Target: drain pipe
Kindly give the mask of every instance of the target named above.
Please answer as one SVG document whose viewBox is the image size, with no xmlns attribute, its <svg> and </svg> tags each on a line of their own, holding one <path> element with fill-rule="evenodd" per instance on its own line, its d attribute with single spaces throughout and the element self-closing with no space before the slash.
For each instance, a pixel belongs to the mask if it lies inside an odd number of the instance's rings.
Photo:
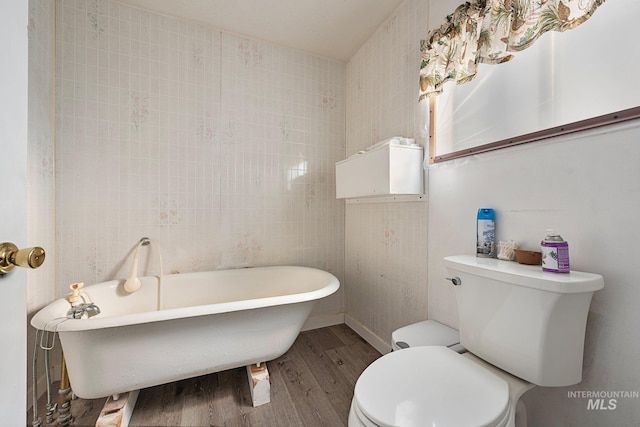
<svg viewBox="0 0 640 427">
<path fill-rule="evenodd" d="M 32 406 L 33 410 L 33 414 L 32 427 L 38 427 L 42 425 L 42 419 L 38 415 L 38 410 L 37 406 L 38 404 L 37 383 L 37 358 L 39 339 L 39 333 L 40 331 L 36 329 L 35 339 L 33 352 L 32 365 L 32 396 L 33 402 Z"/>
<path fill-rule="evenodd" d="M 50 349 L 54 347 L 49 345 L 49 331 L 43 331 L 43 335 L 46 334 L 45 340 L 47 343 L 47 348 L 44 349 L 44 356 L 47 390 L 46 418 L 45 419 L 47 424 L 53 424 L 54 420 L 53 416 L 56 410 L 56 404 L 52 404 L 51 391 L 51 384 L 50 365 L 49 367 L 50 359 L 49 355 L 50 353 Z M 55 341 L 55 334 L 53 338 Z"/>
<path fill-rule="evenodd" d="M 70 409 L 72 397 L 71 396 L 72 391 L 70 385 L 64 356 L 64 352 L 62 356 L 61 377 L 59 389 L 58 412 L 58 423 L 62 426 L 69 426 L 72 421 L 72 415 Z"/>
</svg>

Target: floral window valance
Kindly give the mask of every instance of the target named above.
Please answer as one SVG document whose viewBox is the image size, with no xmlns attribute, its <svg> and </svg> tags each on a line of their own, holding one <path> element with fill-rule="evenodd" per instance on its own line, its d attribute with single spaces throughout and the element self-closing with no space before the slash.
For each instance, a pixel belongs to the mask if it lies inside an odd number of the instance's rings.
<svg viewBox="0 0 640 427">
<path fill-rule="evenodd" d="M 454 79 L 459 85 L 474 79 L 478 63 L 496 64 L 508 61 L 513 57 L 512 52 L 520 51 L 530 46 L 539 36 L 548 31 L 563 31 L 574 28 L 586 21 L 605 0 L 473 0 L 460 5 L 452 14 L 447 16 L 440 28 L 428 33 L 427 38 L 421 42 L 422 59 L 420 77 L 420 100 L 428 94 L 441 91 L 443 83 Z"/>
</svg>

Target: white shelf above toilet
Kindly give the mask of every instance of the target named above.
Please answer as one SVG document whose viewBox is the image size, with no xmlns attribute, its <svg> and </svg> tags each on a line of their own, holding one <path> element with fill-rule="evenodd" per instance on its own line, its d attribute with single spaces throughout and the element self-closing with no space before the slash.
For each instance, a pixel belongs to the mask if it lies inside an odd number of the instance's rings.
<svg viewBox="0 0 640 427">
<path fill-rule="evenodd" d="M 423 156 L 423 148 L 416 145 L 385 144 L 374 149 L 356 154 L 345 160 L 336 163 L 336 198 L 357 199 L 361 202 L 365 202 L 363 198 L 385 198 L 387 202 L 404 201 L 419 201 L 426 200 L 424 193 L 424 177 L 422 164 Z"/>
</svg>

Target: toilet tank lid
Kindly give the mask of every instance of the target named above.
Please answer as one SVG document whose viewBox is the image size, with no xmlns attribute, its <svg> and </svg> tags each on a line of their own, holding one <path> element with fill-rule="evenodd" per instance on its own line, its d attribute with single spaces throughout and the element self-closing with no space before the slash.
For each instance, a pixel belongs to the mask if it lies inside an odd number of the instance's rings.
<svg viewBox="0 0 640 427">
<path fill-rule="evenodd" d="M 512 284 L 557 293 L 579 293 L 596 291 L 604 288 L 604 280 L 601 275 L 573 270 L 569 273 L 556 273 L 542 271 L 540 266 L 525 265 L 514 262 L 488 258 L 482 258 L 471 255 L 446 256 L 443 261 L 445 267 L 451 270 L 453 276 L 455 271 L 462 272 Z"/>
</svg>

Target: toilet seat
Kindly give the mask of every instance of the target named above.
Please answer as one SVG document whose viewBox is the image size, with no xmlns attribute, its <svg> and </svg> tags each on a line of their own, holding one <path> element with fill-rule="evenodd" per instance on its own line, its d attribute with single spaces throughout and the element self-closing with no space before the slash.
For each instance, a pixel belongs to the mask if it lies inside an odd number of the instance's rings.
<svg viewBox="0 0 640 427">
<path fill-rule="evenodd" d="M 392 337 L 391 341 L 392 347 L 392 351 L 403 349 L 410 347 L 427 346 L 443 346 L 451 348 L 459 353 L 464 352 L 464 348 L 460 343 L 460 336 L 458 331 L 454 329 L 433 320 L 427 320 L 404 326 L 392 332 Z"/>
<path fill-rule="evenodd" d="M 393 426 L 480 426 L 496 426 L 506 424 L 510 409 L 508 384 L 502 379 L 472 361 L 445 347 L 414 347 L 390 353 L 372 363 L 362 374 L 356 383 L 351 417 L 356 415 L 362 425 Z"/>
</svg>

